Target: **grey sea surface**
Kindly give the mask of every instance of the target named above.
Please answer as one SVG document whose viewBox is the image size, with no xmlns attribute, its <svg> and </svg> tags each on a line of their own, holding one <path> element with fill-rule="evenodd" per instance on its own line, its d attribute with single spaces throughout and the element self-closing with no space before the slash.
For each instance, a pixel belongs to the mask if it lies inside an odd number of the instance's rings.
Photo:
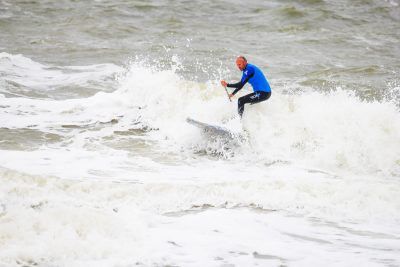
<svg viewBox="0 0 400 267">
<path fill-rule="evenodd" d="M 0 5 L 0 48 L 12 54 L 22 54 L 40 62 L 56 65 L 80 65 L 109 62 L 119 64 L 137 56 L 170 64 L 172 55 L 177 55 L 184 66 L 183 73 L 190 79 L 205 81 L 214 70 L 221 65 L 233 67 L 235 56 L 244 54 L 250 60 L 266 69 L 272 78 L 282 81 L 293 81 L 320 90 L 328 90 L 340 86 L 354 90 L 367 97 L 383 97 L 388 83 L 398 82 L 400 29 L 400 8 L 397 0 L 339 1 L 307 0 L 295 1 L 168 1 L 163 0 L 151 1 L 17 1 L 1 0 Z"/>
</svg>

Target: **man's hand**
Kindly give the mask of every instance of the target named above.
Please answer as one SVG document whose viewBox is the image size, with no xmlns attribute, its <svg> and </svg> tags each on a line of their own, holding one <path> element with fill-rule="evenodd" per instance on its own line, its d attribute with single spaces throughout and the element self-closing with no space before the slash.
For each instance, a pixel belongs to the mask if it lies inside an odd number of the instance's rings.
<svg viewBox="0 0 400 267">
<path fill-rule="evenodd" d="M 231 93 L 229 95 L 229 99 L 231 99 L 234 95 Z"/>
<path fill-rule="evenodd" d="M 224 87 L 226 87 L 228 83 L 224 80 L 221 80 L 221 85 Z"/>
</svg>

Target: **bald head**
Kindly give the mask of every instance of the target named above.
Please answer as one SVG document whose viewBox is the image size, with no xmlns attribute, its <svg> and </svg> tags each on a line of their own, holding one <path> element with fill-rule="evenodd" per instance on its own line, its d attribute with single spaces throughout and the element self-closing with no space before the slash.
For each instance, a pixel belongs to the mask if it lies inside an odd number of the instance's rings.
<svg viewBox="0 0 400 267">
<path fill-rule="evenodd" d="M 245 57 L 243 56 L 239 56 L 238 58 L 237 56 L 236 63 L 236 64 L 239 69 L 239 70 L 243 71 L 245 68 L 247 64 L 247 61 Z"/>
</svg>

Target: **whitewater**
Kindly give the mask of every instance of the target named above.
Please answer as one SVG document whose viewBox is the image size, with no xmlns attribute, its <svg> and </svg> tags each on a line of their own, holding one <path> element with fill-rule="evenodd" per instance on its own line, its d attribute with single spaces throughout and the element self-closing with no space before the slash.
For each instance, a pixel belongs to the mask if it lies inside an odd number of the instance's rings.
<svg viewBox="0 0 400 267">
<path fill-rule="evenodd" d="M 31 68 L 26 74 L 35 78 L 25 80 L 28 86 L 41 90 L 40 86 L 65 86 L 65 82 L 88 84 L 92 79 L 103 80 L 115 77 L 115 92 L 101 92 L 84 99 L 58 100 L 2 97 L 2 130 L 18 136 L 18 148 L 2 151 L 0 161 L 2 168 L 2 258 L 5 265 L 31 262 L 46 265 L 115 265 L 136 262 L 143 264 L 218 266 L 226 262 L 240 265 L 277 264 L 319 265 L 334 258 L 333 265 L 379 263 L 375 258 L 383 254 L 397 262 L 398 248 L 399 199 L 398 190 L 400 122 L 397 107 L 392 103 L 365 102 L 343 91 L 322 94 L 313 92 L 291 95 L 275 93 L 271 104 L 248 107 L 242 124 L 248 133 L 248 140 L 234 146 L 224 140 L 210 140 L 197 129 L 186 123 L 185 118 L 191 116 L 207 121 L 217 122 L 236 113 L 236 106 L 229 103 L 223 91 L 214 83 L 202 84 L 185 81 L 172 70 L 156 70 L 134 63 L 127 69 L 110 64 L 84 67 L 76 77 L 62 73 L 75 67 L 49 72 L 49 68 L 26 58 L 2 53 L 2 60 L 11 61 L 15 70 L 19 62 Z M 152 89 L 163 83 L 162 91 Z M 311 258 L 310 251 L 319 255 Z"/>
<path fill-rule="evenodd" d="M 236 30 L 230 32 L 228 20 L 215 17 L 206 19 L 211 7 L 224 8 L 227 4 L 220 1 L 207 4 L 157 1 L 141 3 L 97 1 L 75 4 L 69 1 L 49 2 L 0 1 L 0 91 L 0 266 L 343 266 L 400 266 L 400 102 L 398 42 L 400 35 L 394 28 L 400 17 L 398 1 L 374 1 L 356 4 L 364 12 L 356 13 L 342 1 L 299 1 L 294 4 L 268 3 L 252 3 L 254 8 L 241 15 L 249 22 L 232 21 Z M 272 95 L 268 101 L 255 105 L 246 105 L 242 121 L 237 116 L 237 98 L 230 102 L 220 84 L 220 79 L 239 80 L 241 73 L 235 68 L 234 59 L 242 53 L 263 70 L 271 83 Z M 227 128 L 244 138 L 210 136 L 185 121 L 188 117 Z M 248 48 L 234 42 L 221 44 L 214 41 L 226 31 L 230 34 L 245 32 L 249 35 Z M 291 22 L 275 31 L 262 24 L 261 15 Z M 367 20 L 364 13 L 376 15 L 385 27 L 360 29 L 360 20 L 375 26 L 375 20 Z M 260 47 L 264 32 L 270 33 L 268 48 Z M 62 20 L 51 27 L 46 24 L 53 14 Z M 102 27 L 114 29 L 115 36 L 100 34 Z M 155 36 L 143 37 L 140 23 Z M 376 40 L 374 29 L 387 38 Z M 189 39 L 186 31 L 199 31 Z M 252 92 L 248 85 L 239 94 Z M 332 15 L 338 10 L 347 10 L 339 16 Z M 21 45 L 29 38 L 31 48 Z M 44 25 L 42 31 L 36 29 L 36 23 Z M 344 29 L 335 33 L 338 22 Z M 210 26 L 213 19 L 219 23 L 214 28 Z M 287 49 L 289 38 L 294 49 Z M 14 37 L 13 32 L 26 33 Z M 80 12 L 86 7 L 89 15 Z M 29 30 L 29 20 L 35 21 Z"/>
</svg>

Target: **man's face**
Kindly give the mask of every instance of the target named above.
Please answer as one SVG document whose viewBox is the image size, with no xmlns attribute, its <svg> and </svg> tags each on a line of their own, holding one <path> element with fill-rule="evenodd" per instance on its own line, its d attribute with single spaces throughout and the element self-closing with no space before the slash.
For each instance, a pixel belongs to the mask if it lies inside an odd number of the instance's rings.
<svg viewBox="0 0 400 267">
<path fill-rule="evenodd" d="M 240 71 L 243 71 L 245 69 L 246 65 L 246 61 L 242 58 L 237 58 L 236 60 L 236 64 Z"/>
</svg>

